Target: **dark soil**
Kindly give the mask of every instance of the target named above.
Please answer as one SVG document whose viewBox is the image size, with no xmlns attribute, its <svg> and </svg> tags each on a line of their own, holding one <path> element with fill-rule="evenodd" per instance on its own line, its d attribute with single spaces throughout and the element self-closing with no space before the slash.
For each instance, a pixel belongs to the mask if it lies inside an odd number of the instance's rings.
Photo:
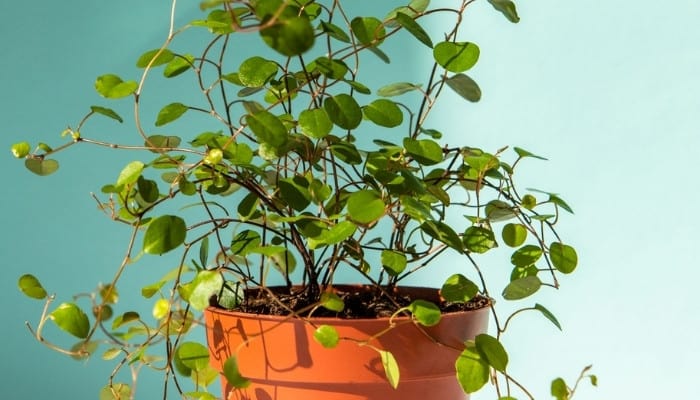
<svg viewBox="0 0 700 400">
<path fill-rule="evenodd" d="M 399 309 L 408 305 L 413 301 L 419 299 L 431 301 L 439 307 L 443 313 L 473 310 L 487 307 L 490 303 L 489 299 L 479 295 L 466 303 L 452 303 L 446 302 L 440 298 L 436 290 L 421 288 L 404 288 L 394 289 L 390 291 L 385 288 L 381 289 L 367 286 L 345 286 L 341 285 L 333 288 L 335 293 L 343 300 L 345 306 L 342 312 L 335 312 L 319 306 L 312 311 L 314 317 L 364 318 L 389 317 Z M 291 309 L 305 316 L 318 303 L 318 299 L 309 295 L 308 291 L 300 290 L 295 291 L 285 287 L 279 287 L 268 290 L 248 290 L 245 302 L 236 310 L 248 313 L 268 315 L 289 315 Z M 212 298 L 212 303 L 216 306 L 216 300 Z"/>
</svg>

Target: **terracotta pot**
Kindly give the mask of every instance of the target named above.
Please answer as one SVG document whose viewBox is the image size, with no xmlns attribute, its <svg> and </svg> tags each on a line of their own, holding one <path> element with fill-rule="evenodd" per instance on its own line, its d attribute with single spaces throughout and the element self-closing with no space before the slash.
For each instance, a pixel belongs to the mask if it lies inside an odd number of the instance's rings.
<svg viewBox="0 0 700 400">
<path fill-rule="evenodd" d="M 211 307 L 204 311 L 212 366 L 221 371 L 225 360 L 232 355 L 237 355 L 240 372 L 253 383 L 245 389 L 236 389 L 229 386 L 222 377 L 225 400 L 350 400 L 371 399 L 388 400 L 435 399 L 446 400 L 469 399 L 456 381 L 454 363 L 464 342 L 486 331 L 490 308 L 486 307 L 477 310 L 444 314 L 438 326 L 420 329 L 405 316 L 394 320 L 399 326 L 369 343 L 374 347 L 391 352 L 397 360 L 400 371 L 400 382 L 397 389 L 393 389 L 386 379 L 379 355 L 375 350 L 344 339 L 333 349 L 325 349 L 313 339 L 314 326 L 299 319 L 233 312 Z M 388 327 L 388 318 L 364 319 L 312 318 L 311 322 L 316 326 L 325 324 L 335 327 L 341 338 L 352 338 L 362 341 Z M 403 288 L 419 295 L 422 299 L 434 299 L 438 297 L 437 290 L 421 288 Z"/>
</svg>

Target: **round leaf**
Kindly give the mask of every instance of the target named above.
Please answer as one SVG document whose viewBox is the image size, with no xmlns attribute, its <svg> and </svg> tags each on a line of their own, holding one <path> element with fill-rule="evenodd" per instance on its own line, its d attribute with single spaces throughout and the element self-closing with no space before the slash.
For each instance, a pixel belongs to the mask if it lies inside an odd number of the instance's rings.
<svg viewBox="0 0 700 400">
<path fill-rule="evenodd" d="M 184 220 L 178 216 L 164 215 L 151 221 L 144 236 L 143 243 L 144 252 L 148 254 L 162 254 L 172 250 L 183 244 L 186 237 L 186 226 Z"/>
<path fill-rule="evenodd" d="M 332 292 L 325 292 L 321 294 L 320 302 L 322 306 L 327 309 L 336 312 L 342 312 L 345 306 L 343 300 L 336 294 Z"/>
<path fill-rule="evenodd" d="M 477 349 L 484 359 L 495 369 L 501 372 L 505 372 L 508 362 L 508 356 L 502 344 L 495 338 L 487 334 L 481 334 L 475 337 L 475 344 Z"/>
<path fill-rule="evenodd" d="M 473 348 L 468 347 L 461 353 L 456 362 L 455 365 L 458 381 L 465 393 L 472 393 L 477 391 L 483 387 L 488 382 L 490 369 L 488 364 L 483 360 L 481 358 L 478 352 Z"/>
<path fill-rule="evenodd" d="M 361 44 L 368 46 L 375 46 L 380 44 L 386 34 L 385 29 L 382 23 L 379 19 L 372 17 L 356 17 L 351 22 L 351 26 L 352 32 Z"/>
<path fill-rule="evenodd" d="M 209 353 L 207 347 L 197 342 L 183 342 L 177 349 L 176 356 L 182 363 L 186 367 L 194 371 L 200 371 L 206 368 L 209 364 Z"/>
<path fill-rule="evenodd" d="M 315 39 L 315 34 L 314 29 L 309 19 L 304 17 L 290 17 L 282 19 L 278 19 L 276 23 L 271 26 L 260 31 L 260 33 L 265 43 L 276 51 L 285 56 L 294 56 L 302 54 L 308 50 L 313 46 Z"/>
<path fill-rule="evenodd" d="M 19 158 L 23 158 L 27 156 L 30 152 L 31 151 L 31 147 L 29 143 L 27 142 L 20 142 L 12 145 L 11 150 L 14 157 Z"/>
<path fill-rule="evenodd" d="M 476 82 L 472 79 L 466 75 L 462 74 L 458 74 L 451 77 L 446 80 L 447 85 L 463 98 L 471 102 L 478 102 L 481 98 L 481 90 Z"/>
<path fill-rule="evenodd" d="M 136 64 L 137 68 L 146 68 L 149 64 L 153 67 L 165 64 L 169 62 L 174 59 L 175 55 L 171 51 L 167 49 L 155 49 L 146 52 L 139 57 Z"/>
<path fill-rule="evenodd" d="M 358 127 L 362 120 L 362 110 L 359 105 L 353 97 L 347 94 L 339 94 L 339 95 L 327 98 L 323 103 L 324 108 L 332 122 L 341 128 L 346 129 L 354 129 Z"/>
<path fill-rule="evenodd" d="M 155 124 L 157 126 L 162 126 L 171 122 L 181 117 L 184 113 L 188 111 L 189 107 L 181 103 L 176 102 L 167 105 L 160 110 L 157 116 Z"/>
<path fill-rule="evenodd" d="M 51 174 L 57 171 L 59 167 L 59 163 L 55 160 L 51 159 L 35 158 L 26 158 L 25 161 L 25 167 L 32 172 L 38 175 L 42 176 L 46 176 Z"/>
<path fill-rule="evenodd" d="M 43 299 L 47 297 L 47 293 L 39 281 L 36 277 L 30 274 L 26 274 L 19 277 L 18 285 L 20 289 L 23 293 L 29 297 L 36 299 Z"/>
<path fill-rule="evenodd" d="M 237 360 L 235 356 L 231 356 L 224 362 L 223 371 L 224 376 L 227 382 L 232 386 L 236 388 L 245 388 L 250 385 L 250 381 L 242 376 L 238 368 Z"/>
<path fill-rule="evenodd" d="M 122 400 L 131 398 L 131 388 L 128 384 L 124 383 L 114 383 L 110 385 L 107 385 L 100 390 L 99 396 L 99 400 Z"/>
<path fill-rule="evenodd" d="M 135 183 L 141 175 L 145 165 L 143 162 L 137 161 L 133 161 L 123 168 L 117 180 L 116 185 L 118 187 Z"/>
<path fill-rule="evenodd" d="M 406 152 L 418 162 L 423 165 L 434 165 L 443 161 L 443 149 L 437 142 L 427 139 L 418 140 L 409 138 L 405 138 L 403 142 Z"/>
<path fill-rule="evenodd" d="M 441 42 L 434 47 L 433 54 L 435 61 L 444 68 L 449 71 L 458 73 L 466 71 L 475 65 L 478 60 L 480 52 L 479 48 L 476 44 L 468 42 Z"/>
<path fill-rule="evenodd" d="M 383 250 L 381 253 L 381 262 L 384 269 L 392 276 L 396 276 L 404 271 L 407 265 L 407 259 L 405 254 L 396 251 L 388 250 Z"/>
<path fill-rule="evenodd" d="M 535 245 L 525 245 L 514 252 L 511 257 L 511 263 L 516 266 L 523 267 L 528 266 L 535 263 L 541 256 L 543 252 L 541 248 Z"/>
<path fill-rule="evenodd" d="M 489 229 L 477 226 L 471 226 L 464 232 L 463 240 L 466 248 L 470 251 L 476 253 L 484 253 L 497 246 L 493 232 Z"/>
<path fill-rule="evenodd" d="M 332 348 L 336 347 L 339 341 L 339 336 L 337 330 L 331 326 L 327 325 L 321 325 L 315 330 L 314 335 L 314 339 L 325 348 Z"/>
<path fill-rule="evenodd" d="M 537 276 L 529 276 L 512 281 L 507 285 L 502 294 L 505 300 L 517 300 L 525 298 L 535 293 L 540 289 L 542 282 Z"/>
<path fill-rule="evenodd" d="M 523 244 L 527 237 L 527 230 L 525 226 L 521 224 L 517 224 L 509 223 L 504 226 L 502 230 L 502 237 L 505 244 L 511 247 L 517 247 Z"/>
<path fill-rule="evenodd" d="M 399 107 L 393 101 L 385 99 L 377 99 L 364 108 L 364 115 L 371 121 L 378 125 L 386 127 L 395 127 L 400 125 L 403 121 L 403 115 Z"/>
<path fill-rule="evenodd" d="M 138 83 L 134 81 L 130 81 L 124 82 L 119 76 L 112 74 L 107 74 L 98 77 L 95 83 L 95 89 L 102 97 L 114 99 L 125 97 L 135 92 L 138 87 Z"/>
<path fill-rule="evenodd" d="M 552 263 L 556 269 L 565 274 L 568 274 L 574 271 L 577 265 L 578 261 L 577 253 L 573 247 L 557 242 L 555 242 L 550 245 L 550 256 Z"/>
<path fill-rule="evenodd" d="M 242 84 L 248 87 L 263 87 L 268 81 L 274 77 L 278 70 L 277 64 L 258 56 L 254 56 L 244 61 L 239 68 L 239 74 L 238 76 Z"/>
<path fill-rule="evenodd" d="M 301 112 L 299 116 L 299 125 L 303 134 L 313 138 L 319 139 L 325 137 L 332 131 L 333 123 L 324 109 L 317 108 L 319 109 L 308 109 Z"/>
<path fill-rule="evenodd" d="M 63 303 L 49 315 L 59 328 L 81 339 L 85 339 L 89 333 L 90 325 L 87 315 L 74 303 Z"/>
<path fill-rule="evenodd" d="M 286 142 L 288 137 L 286 128 L 280 119 L 271 113 L 263 110 L 246 116 L 246 121 L 250 128 L 261 143 L 265 143 L 276 148 L 281 146 Z"/>
<path fill-rule="evenodd" d="M 439 308 L 433 303 L 428 301 L 422 300 L 414 300 L 408 307 L 408 308 L 419 323 L 424 326 L 433 326 L 438 324 L 441 318 L 441 312 Z"/>
<path fill-rule="evenodd" d="M 379 193 L 373 190 L 361 190 L 350 195 L 347 202 L 348 213 L 351 219 L 362 224 L 369 224 L 377 220 L 384 215 L 385 205 Z"/>
<path fill-rule="evenodd" d="M 479 291 L 478 286 L 473 282 L 461 274 L 454 274 L 446 280 L 441 289 L 441 295 L 446 301 L 451 302 L 465 303 L 471 300 Z"/>
<path fill-rule="evenodd" d="M 191 287 L 192 291 L 188 299 L 193 308 L 201 311 L 209 305 L 209 298 L 213 295 L 219 292 L 223 284 L 223 278 L 221 274 L 215 271 L 203 270 L 196 275 Z"/>
</svg>

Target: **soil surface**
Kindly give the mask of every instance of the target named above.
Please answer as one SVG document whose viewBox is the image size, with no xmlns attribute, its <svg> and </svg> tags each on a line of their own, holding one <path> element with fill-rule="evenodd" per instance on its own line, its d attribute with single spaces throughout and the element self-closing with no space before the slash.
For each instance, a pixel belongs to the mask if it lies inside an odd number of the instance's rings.
<svg viewBox="0 0 700 400">
<path fill-rule="evenodd" d="M 439 307 L 443 313 L 473 310 L 487 307 L 490 303 L 487 297 L 478 295 L 467 303 L 449 303 L 440 298 L 437 290 L 421 288 L 378 289 L 374 287 L 362 286 L 340 285 L 333 288 L 334 293 L 342 299 L 345 305 L 343 312 L 335 312 L 322 307 L 314 307 L 318 302 L 318 298 L 312 298 L 308 291 L 300 290 L 295 291 L 285 287 L 267 288 L 268 290 L 255 289 L 246 291 L 246 299 L 236 311 L 256 314 L 271 315 L 290 315 L 290 309 L 306 317 L 311 309 L 314 317 L 367 318 L 388 317 L 392 315 L 399 309 L 408 305 L 413 301 L 419 299 L 431 301 Z M 216 298 L 212 298 L 212 305 L 217 305 Z"/>
</svg>

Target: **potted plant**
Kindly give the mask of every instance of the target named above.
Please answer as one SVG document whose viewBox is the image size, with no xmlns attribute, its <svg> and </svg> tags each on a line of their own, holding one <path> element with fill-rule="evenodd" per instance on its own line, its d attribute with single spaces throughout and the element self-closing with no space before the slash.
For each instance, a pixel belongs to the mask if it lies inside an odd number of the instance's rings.
<svg viewBox="0 0 700 400">
<path fill-rule="evenodd" d="M 479 47 L 457 35 L 471 0 L 463 0 L 450 7 L 431 8 L 428 0 L 418 0 L 368 16 L 352 14 L 350 2 L 311 0 L 208 0 L 201 3 L 204 16 L 176 30 L 174 26 L 175 2 L 166 41 L 135 60 L 143 75 L 134 81 L 110 73 L 98 77 L 94 88 L 106 99 L 132 99 L 134 136 L 127 142 L 103 141 L 90 136 L 89 121 L 102 116 L 123 124 L 124 118 L 111 107 L 93 106 L 85 117 L 62 133 L 68 140 L 56 148 L 19 142 L 11 150 L 36 175 L 49 175 L 59 168 L 54 156 L 74 146 L 96 146 L 131 152 L 134 157 L 95 198 L 100 209 L 115 221 L 129 226 L 132 232 L 123 261 L 111 279 L 77 300 L 55 305 L 35 275 L 23 274 L 18 283 L 24 294 L 47 302 L 33 335 L 52 348 L 82 359 L 100 351 L 104 359 L 120 359 L 100 398 L 130 398 L 133 383 L 116 381 L 120 368 L 148 366 L 162 370 L 168 382 L 185 398 L 215 398 L 206 388 L 221 374 L 225 398 L 268 399 L 297 398 L 463 398 L 491 381 L 500 399 L 535 398 L 508 370 L 508 354 L 500 340 L 512 318 L 526 310 L 537 311 L 558 326 L 557 318 L 543 305 L 521 308 L 507 316 L 498 313 L 496 296 L 512 302 L 531 296 L 543 287 L 559 288 L 558 275 L 575 271 L 577 252 L 555 232 L 561 215 L 572 210 L 557 194 L 522 189 L 515 185 L 520 162 L 542 158 L 518 147 L 486 151 L 471 144 L 445 142 L 429 119 L 448 89 L 468 102 L 478 101 L 482 91 L 466 73 L 479 59 Z M 155 323 L 131 309 L 137 302 L 117 289 L 126 267 L 142 257 L 169 253 L 173 271 L 156 282 L 146 282 L 138 296 L 151 300 Z M 432 65 L 419 80 L 397 80 L 388 54 L 397 36 L 416 44 L 409 51 Z M 408 277 L 437 266 L 444 254 L 463 259 L 438 289 L 404 286 Z M 146 99 L 150 85 L 171 83 L 192 87 L 193 93 L 179 99 Z M 508 283 L 495 288 L 481 266 L 482 253 L 505 252 L 507 261 L 489 267 L 500 270 Z M 43 338 L 42 329 L 47 320 L 79 339 L 71 349 L 62 349 Z M 177 136 L 155 133 L 152 129 L 180 123 L 190 116 L 203 128 Z M 511 22 L 519 21 L 514 4 L 509 0 L 488 1 Z M 551 384 L 556 399 L 569 399 L 576 390 L 557 377 Z M 204 38 L 198 48 L 180 48 L 178 38 L 195 30 Z M 424 22 L 439 17 L 445 32 L 429 32 Z M 205 325 L 207 346 L 187 335 Z M 159 111 L 150 117 L 143 111 L 155 105 Z M 126 311 L 117 311 L 117 300 L 128 305 Z M 182 377 L 191 378 L 192 388 L 185 388 Z M 589 377 L 586 367 L 576 382 Z M 489 318 L 493 323 L 490 335 L 485 324 Z"/>
</svg>

